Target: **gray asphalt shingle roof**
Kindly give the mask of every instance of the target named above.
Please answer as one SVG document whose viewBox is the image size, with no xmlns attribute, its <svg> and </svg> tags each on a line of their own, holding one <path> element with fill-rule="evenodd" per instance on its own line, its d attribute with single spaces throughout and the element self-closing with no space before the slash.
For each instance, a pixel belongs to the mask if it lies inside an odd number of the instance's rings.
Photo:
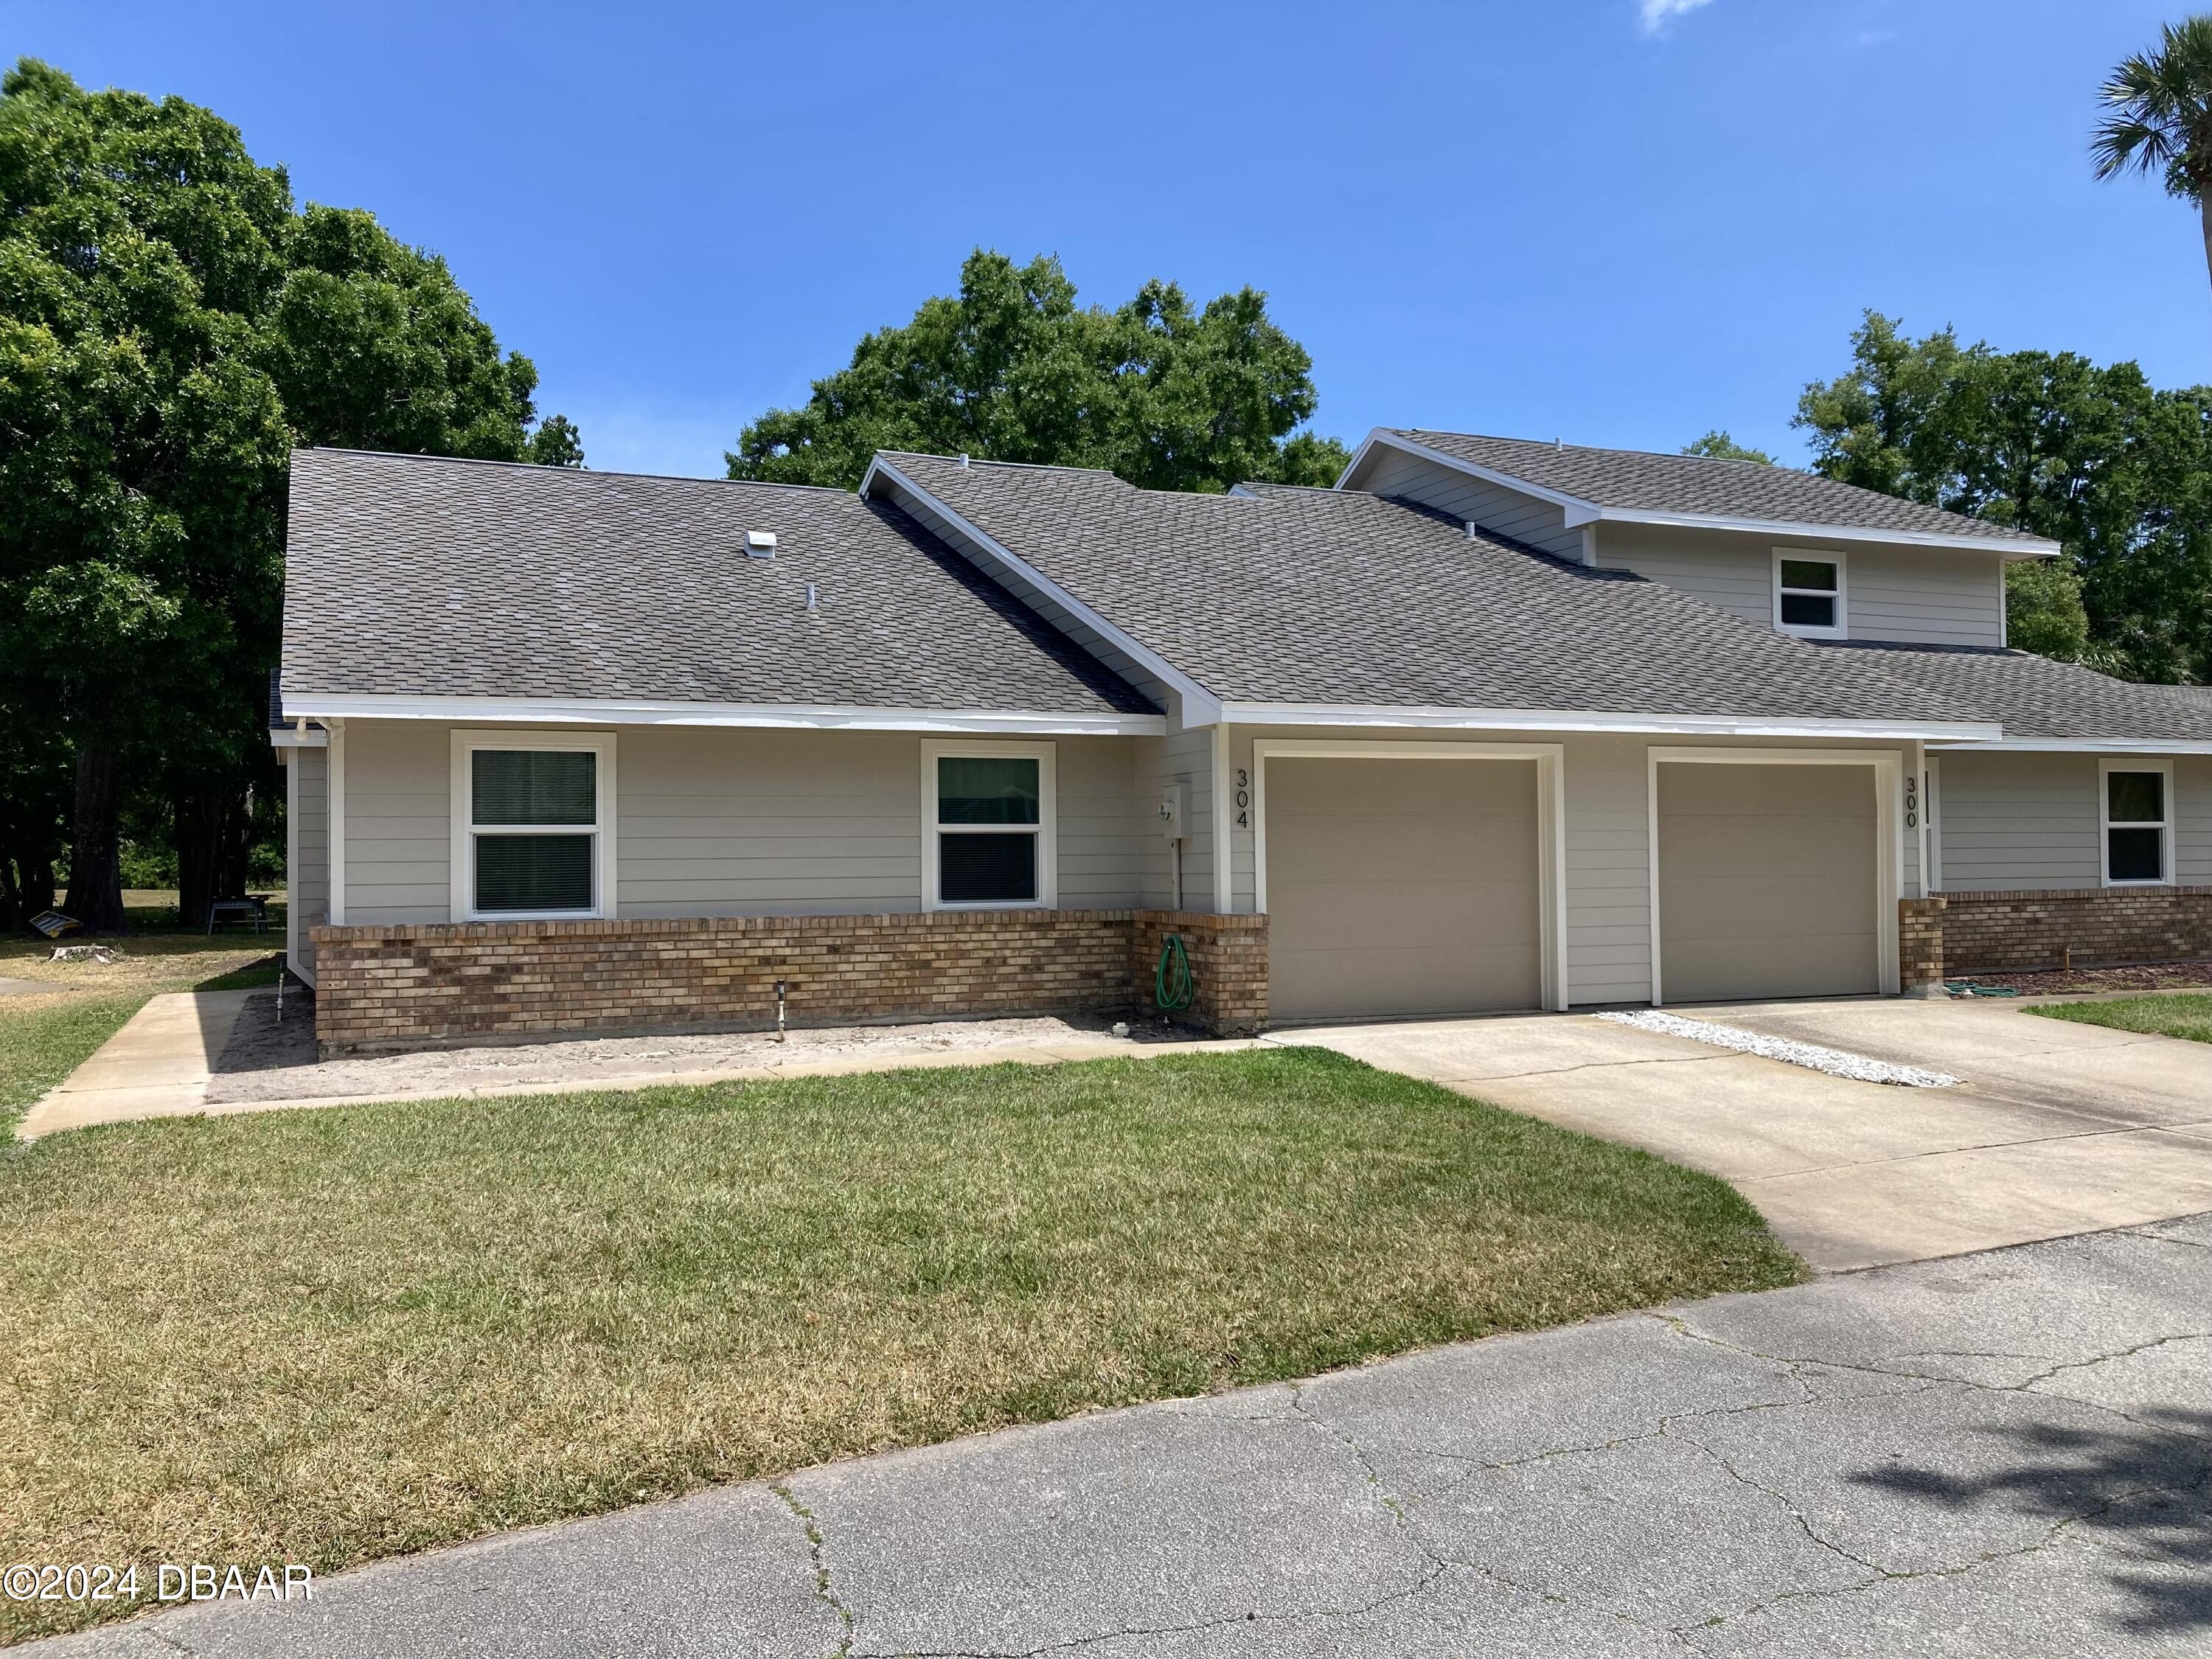
<svg viewBox="0 0 2212 1659">
<path fill-rule="evenodd" d="M 886 453 L 885 463 L 1224 700 L 1711 716 L 1958 722 L 1982 717 L 1948 696 L 1887 674 L 1876 659 L 1823 651 L 1628 573 L 1584 569 L 1492 536 L 1470 539 L 1461 524 L 1411 503 L 1361 493 L 1255 485 L 1230 496 L 1139 490 L 1104 472 Z"/>
<path fill-rule="evenodd" d="M 2031 547 L 2049 544 L 1997 525 L 1915 503 L 1791 468 L 1741 460 L 1550 444 L 1530 441 L 1403 428 L 1396 434 L 1431 449 L 1600 507 L 1624 510 L 1968 538 Z"/>
<path fill-rule="evenodd" d="M 1971 647 L 1836 641 L 1817 648 L 1878 663 L 1886 672 L 1983 711 L 1984 717 L 2002 721 L 2006 738 L 2051 738 L 2212 741 L 2212 701 L 2196 688 L 2123 682 L 2087 668 L 2016 651 Z"/>
<path fill-rule="evenodd" d="M 1079 714 L 1157 712 L 1139 695 L 893 506 L 830 489 L 629 475 L 334 450 L 304 450 L 292 456 L 282 682 L 286 699 L 321 692 L 893 707 Z M 750 531 L 779 538 L 773 560 L 745 556 Z M 808 582 L 817 585 L 818 608 L 805 608 Z"/>
</svg>

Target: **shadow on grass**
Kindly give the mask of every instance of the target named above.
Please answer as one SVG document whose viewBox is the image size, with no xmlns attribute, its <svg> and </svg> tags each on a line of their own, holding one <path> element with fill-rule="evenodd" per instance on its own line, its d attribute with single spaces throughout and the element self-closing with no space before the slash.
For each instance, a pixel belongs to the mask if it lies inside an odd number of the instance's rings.
<svg viewBox="0 0 2212 1659">
<path fill-rule="evenodd" d="M 2137 1413 L 2135 1425 L 2101 1432 L 2047 1424 L 2002 1431 L 2021 1455 L 2012 1466 L 1966 1477 L 1936 1469 L 1905 1468 L 1864 1471 L 1848 1477 L 1856 1482 L 1961 1511 L 2001 1506 L 2057 1524 L 2074 1522 L 2113 1558 L 2110 1582 L 2134 1607 L 2119 1622 L 2125 1629 L 2145 1633 L 2212 1631 L 2212 1410 L 2160 1407 Z"/>
</svg>

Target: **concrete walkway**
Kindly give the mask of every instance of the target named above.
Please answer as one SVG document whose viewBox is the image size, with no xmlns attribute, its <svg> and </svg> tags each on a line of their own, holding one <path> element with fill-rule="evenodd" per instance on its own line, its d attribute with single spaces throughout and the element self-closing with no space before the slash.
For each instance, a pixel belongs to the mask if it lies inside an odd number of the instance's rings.
<svg viewBox="0 0 2212 1659">
<path fill-rule="evenodd" d="M 312 1603 L 193 1608 L 27 1650 L 44 1656 L 374 1656 L 1072 1655 L 1106 1659 L 1297 1659 L 1297 1656 L 1757 1656 L 2073 1659 L 2206 1654 L 2212 1642 L 2212 1217 L 2201 1217 L 1435 1351 L 1306 1382 L 1112 1413 L 847 1463 L 371 1568 L 323 1583 Z"/>
<path fill-rule="evenodd" d="M 167 994 L 155 997 L 87 1061 L 26 1112 L 15 1133 L 28 1140 L 63 1130 L 158 1117 L 210 1115 L 401 1101 L 546 1095 L 1004 1063 L 1054 1065 L 1108 1058 L 1148 1058 L 1174 1054 L 1247 1048 L 1248 1040 L 1081 1039 L 987 1042 L 944 1050 L 920 1046 L 929 1028 L 917 1027 L 912 1045 L 876 1029 L 866 1034 L 880 1041 L 873 1051 L 824 1058 L 671 1069 L 641 1065 L 623 1071 L 592 1070 L 590 1075 L 501 1083 L 447 1080 L 428 1086 L 398 1086 L 348 1094 L 210 1100 L 210 1082 L 251 998 L 267 998 L 265 990 Z"/>
<path fill-rule="evenodd" d="M 195 1114 L 204 1110 L 208 1082 L 252 991 L 240 990 L 171 993 L 155 995 L 86 1061 L 31 1108 L 16 1127 L 21 1139 L 94 1123 Z"/>
<path fill-rule="evenodd" d="M 1951 1073 L 1965 1080 L 1954 1090 L 1905 1089 L 1858 1082 L 1582 1016 L 1536 1016 L 1278 1032 L 1273 1041 L 1317 1043 L 1555 1123 L 1640 1146 L 1727 1178 L 1758 1206 L 1781 1237 L 1818 1267 L 1837 1270 L 1946 1255 L 2212 1209 L 2212 1046 L 2034 1017 L 2014 1003 L 1886 1000 L 1698 1007 L 1695 1017 Z"/>
</svg>

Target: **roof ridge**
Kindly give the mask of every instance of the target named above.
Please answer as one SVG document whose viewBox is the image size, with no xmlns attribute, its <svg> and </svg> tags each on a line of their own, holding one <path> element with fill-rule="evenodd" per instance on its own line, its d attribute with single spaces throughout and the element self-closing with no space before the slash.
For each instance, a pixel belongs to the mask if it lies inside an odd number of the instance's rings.
<svg viewBox="0 0 2212 1659">
<path fill-rule="evenodd" d="M 295 445 L 290 455 L 320 454 L 517 471 L 584 480 L 629 478 L 659 483 L 676 483 L 810 491 L 843 495 L 858 500 L 857 492 L 836 487 L 769 480 L 742 479 L 696 475 L 647 473 L 614 469 L 554 466 L 535 462 L 485 458 L 437 455 L 416 452 L 374 450 L 340 445 Z"/>
<path fill-rule="evenodd" d="M 876 452 L 879 456 L 938 460 L 972 468 L 988 467 L 1008 470 L 1062 472 L 1101 476 L 1123 482 L 1110 469 L 1074 466 L 1063 464 L 1008 461 L 963 455 L 945 455 L 933 452 L 882 449 Z"/>
<path fill-rule="evenodd" d="M 1485 433 L 1461 432 L 1446 428 L 1385 428 L 1404 436 L 1426 435 L 1465 438 L 1551 450 L 1574 450 L 1590 453 L 1626 456 L 1674 461 L 1772 467 L 1814 477 L 1826 477 L 1808 469 L 1778 461 L 1759 462 L 1739 457 L 1723 457 L 1605 445 L 1566 442 Z"/>
</svg>

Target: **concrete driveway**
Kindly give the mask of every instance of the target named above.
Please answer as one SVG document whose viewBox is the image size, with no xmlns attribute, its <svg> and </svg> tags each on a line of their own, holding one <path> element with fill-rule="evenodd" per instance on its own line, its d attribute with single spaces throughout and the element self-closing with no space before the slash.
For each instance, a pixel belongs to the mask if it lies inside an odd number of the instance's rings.
<svg viewBox="0 0 2212 1659">
<path fill-rule="evenodd" d="M 1910 1089 L 1863 1083 L 1574 1014 L 1282 1031 L 1274 1041 L 1317 1043 L 1559 1124 L 1638 1146 L 1727 1178 L 1756 1203 L 1781 1236 L 1815 1266 L 1830 1271 L 1950 1255 L 2191 1213 L 2212 1207 L 2212 1046 L 2039 1018 L 2008 1002 L 1887 1000 L 1693 1007 L 1690 1016 L 1948 1073 L 1964 1080 L 1957 1089 Z"/>
<path fill-rule="evenodd" d="M 371 1568 L 320 1583 L 312 1602 L 208 1605 L 27 1650 L 45 1656 L 554 1659 L 554 1656 L 1079 1656 L 1097 1659 L 1295 1659 L 1355 1653 L 1413 1659 L 1965 1659 L 2204 1655 L 2212 1638 L 2212 1217 L 1866 1273 L 1436 1351 L 1299 1383 L 1129 1410 L 842 1464 Z"/>
</svg>

